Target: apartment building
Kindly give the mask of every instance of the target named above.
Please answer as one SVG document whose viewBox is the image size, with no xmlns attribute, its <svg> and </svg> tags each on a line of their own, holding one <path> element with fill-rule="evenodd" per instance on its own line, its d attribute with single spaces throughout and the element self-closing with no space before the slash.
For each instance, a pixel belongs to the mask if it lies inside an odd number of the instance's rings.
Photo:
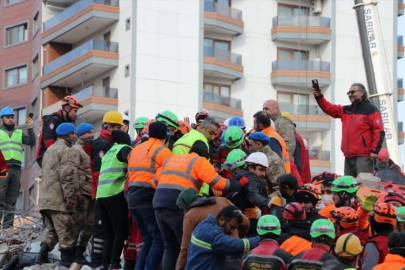
<svg viewBox="0 0 405 270">
<path fill-rule="evenodd" d="M 16 126 L 26 131 L 25 126 L 25 119 L 29 113 L 34 113 L 35 125 L 34 129 L 38 135 L 39 129 L 40 113 L 40 100 L 39 95 L 40 91 L 41 47 L 41 1 L 13 0 L 1 0 L 0 5 L 0 109 L 8 105 L 14 109 L 16 117 Z M 17 204 L 17 208 L 21 209 L 23 208 L 27 209 L 32 208 L 33 204 L 29 197 L 33 197 L 35 193 L 35 178 L 37 174 L 37 166 L 35 160 L 36 147 L 31 147 L 25 146 L 24 151 L 23 158 L 20 195 Z"/>
</svg>

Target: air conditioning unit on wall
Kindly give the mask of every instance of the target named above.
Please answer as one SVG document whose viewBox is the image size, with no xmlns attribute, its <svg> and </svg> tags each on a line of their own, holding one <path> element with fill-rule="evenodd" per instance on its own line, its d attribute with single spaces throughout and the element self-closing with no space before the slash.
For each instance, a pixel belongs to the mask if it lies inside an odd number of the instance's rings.
<svg viewBox="0 0 405 270">
<path fill-rule="evenodd" d="M 322 0 L 311 0 L 311 12 L 314 14 L 321 14 L 322 12 Z"/>
</svg>

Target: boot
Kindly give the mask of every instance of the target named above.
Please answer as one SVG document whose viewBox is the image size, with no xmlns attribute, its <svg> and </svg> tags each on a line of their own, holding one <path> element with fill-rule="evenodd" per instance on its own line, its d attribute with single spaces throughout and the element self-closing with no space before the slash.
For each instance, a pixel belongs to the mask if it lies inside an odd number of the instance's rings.
<svg viewBox="0 0 405 270">
<path fill-rule="evenodd" d="M 124 263 L 124 270 L 134 270 L 135 268 L 135 260 L 125 260 Z"/>
<path fill-rule="evenodd" d="M 86 247 L 78 246 L 76 246 L 75 249 L 75 262 L 76 262 L 81 265 L 84 265 L 88 263 L 86 259 L 83 254 L 84 254 Z"/>
<path fill-rule="evenodd" d="M 71 249 L 60 249 L 61 257 L 60 265 L 68 268 L 70 267 L 74 260 L 73 248 L 69 248 Z"/>
<path fill-rule="evenodd" d="M 35 263 L 38 264 L 49 263 L 48 255 L 49 251 L 50 251 L 48 245 L 44 243 L 43 243 L 39 246 L 41 247 L 39 252 L 35 260 Z"/>
</svg>

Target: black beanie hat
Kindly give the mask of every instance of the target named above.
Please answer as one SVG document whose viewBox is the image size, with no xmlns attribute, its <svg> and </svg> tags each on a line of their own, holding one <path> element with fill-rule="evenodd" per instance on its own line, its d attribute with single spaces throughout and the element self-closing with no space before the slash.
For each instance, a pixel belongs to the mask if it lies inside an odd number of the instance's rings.
<svg viewBox="0 0 405 270">
<path fill-rule="evenodd" d="M 167 134 L 167 125 L 162 122 L 155 122 L 149 125 L 149 137 L 152 138 L 160 139 L 161 140 L 166 138 Z"/>
<path fill-rule="evenodd" d="M 131 146 L 131 141 L 129 136 L 130 135 L 125 132 L 121 130 L 113 130 L 111 134 L 112 138 L 112 142 L 114 143 L 121 144 L 126 144 L 130 146 Z"/>
<path fill-rule="evenodd" d="M 199 140 L 197 140 L 193 145 L 190 150 L 189 153 L 197 153 L 199 156 L 204 157 L 208 159 L 209 157 L 209 151 L 207 146 L 203 141 Z"/>
</svg>

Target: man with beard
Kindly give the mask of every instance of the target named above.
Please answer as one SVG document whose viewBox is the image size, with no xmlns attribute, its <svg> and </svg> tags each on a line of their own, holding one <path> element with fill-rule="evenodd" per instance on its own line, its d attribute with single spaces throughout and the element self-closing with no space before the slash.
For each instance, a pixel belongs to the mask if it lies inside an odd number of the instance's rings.
<svg viewBox="0 0 405 270">
<path fill-rule="evenodd" d="M 306 184 L 301 186 L 299 186 L 295 196 L 295 200 L 299 203 L 305 208 L 306 214 L 306 220 L 309 224 L 309 227 L 315 220 L 319 219 L 323 218 L 323 217 L 319 215 L 316 206 L 318 202 L 321 198 L 321 195 L 317 190 L 312 184 Z"/>
<path fill-rule="evenodd" d="M 313 94 L 318 104 L 324 112 L 334 118 L 341 118 L 342 124 L 342 136 L 341 149 L 345 157 L 345 163 L 344 174 L 356 177 L 360 172 L 373 173 L 373 160 L 377 159 L 380 150 L 385 136 L 381 114 L 378 110 L 368 99 L 366 88 L 363 84 L 358 83 L 354 83 L 347 92 L 351 105 L 342 106 L 329 103 L 322 94 L 320 90 L 313 89 Z"/>
<path fill-rule="evenodd" d="M 23 133 L 23 130 L 15 128 L 15 114 L 13 109 L 9 107 L 4 107 L 0 113 L 0 117 L 2 120 L 2 125 L 0 125 L 0 149 L 8 166 L 8 177 L 0 181 L 0 221 L 4 211 L 5 211 L 3 219 L 3 228 L 8 228 L 13 226 L 13 222 L 14 216 L 13 212 L 19 195 L 20 186 L 21 168 L 24 153 L 23 150 L 23 145 L 35 146 L 36 140 L 35 134 L 33 128 L 33 120 L 31 117 L 27 117 L 25 121 L 28 133 L 28 135 Z"/>
</svg>

